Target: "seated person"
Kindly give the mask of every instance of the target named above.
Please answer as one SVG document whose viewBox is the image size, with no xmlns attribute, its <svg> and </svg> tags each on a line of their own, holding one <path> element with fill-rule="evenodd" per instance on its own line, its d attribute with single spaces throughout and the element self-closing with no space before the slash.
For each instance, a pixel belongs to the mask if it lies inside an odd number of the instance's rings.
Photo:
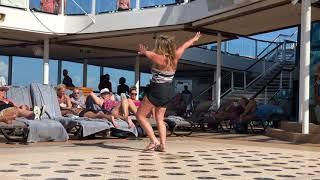
<svg viewBox="0 0 320 180">
<path fill-rule="evenodd" d="M 213 117 L 217 120 L 221 119 L 226 120 L 230 120 L 234 122 L 234 121 L 239 120 L 239 116 L 244 112 L 247 105 L 249 101 L 246 98 L 242 97 L 241 97 L 238 102 L 233 102 L 228 106 L 224 109 L 224 110 L 213 113 Z"/>
<path fill-rule="evenodd" d="M 86 109 L 86 103 L 84 99 L 80 94 L 80 89 L 78 88 L 74 88 L 73 93 L 69 96 L 71 96 L 69 99 L 69 97 L 65 95 L 66 86 L 64 84 L 60 84 L 57 88 L 57 94 L 59 103 L 62 113 L 62 115 L 71 114 L 76 115 L 82 117 L 86 117 L 96 119 L 106 119 L 112 122 L 115 127 L 118 128 L 117 124 L 116 124 L 113 116 L 105 114 L 102 112 L 98 111 L 94 111 Z"/>
<path fill-rule="evenodd" d="M 99 97 L 92 92 L 90 95 L 95 103 L 101 107 L 104 113 L 109 114 L 110 114 L 116 118 L 118 118 L 126 120 L 130 128 L 134 126 L 134 124 L 131 119 L 129 115 L 129 112 L 133 112 L 133 113 L 137 112 L 137 109 L 135 105 L 132 100 L 133 99 L 128 99 L 124 96 L 122 94 L 121 99 L 121 101 L 116 101 L 115 102 L 114 97 L 107 87 L 105 88 L 100 91 L 100 97 Z"/>
<path fill-rule="evenodd" d="M 254 120 L 255 118 L 264 119 L 268 118 L 270 115 L 275 114 L 284 114 L 284 112 L 282 108 L 272 103 L 257 105 L 256 101 L 253 99 L 251 99 L 245 108 L 244 112 L 240 115 L 240 121 L 243 122 L 247 122 L 251 120 Z"/>
<path fill-rule="evenodd" d="M 137 95 L 137 91 L 135 87 L 131 87 L 129 91 L 130 98 L 133 102 L 134 104 L 137 108 L 141 105 L 141 101 L 136 99 Z M 136 113 L 135 111 L 134 114 Z"/>
<path fill-rule="evenodd" d="M 24 105 L 18 105 L 13 102 L 9 99 L 6 98 L 6 93 L 9 89 L 8 87 L 4 85 L 0 85 L 0 120 L 1 122 L 10 123 L 18 117 L 23 117 L 31 120 L 36 119 L 40 119 L 40 117 L 44 112 L 44 108 L 34 107 L 34 111 L 31 111 L 31 110 L 28 106 Z"/>
</svg>

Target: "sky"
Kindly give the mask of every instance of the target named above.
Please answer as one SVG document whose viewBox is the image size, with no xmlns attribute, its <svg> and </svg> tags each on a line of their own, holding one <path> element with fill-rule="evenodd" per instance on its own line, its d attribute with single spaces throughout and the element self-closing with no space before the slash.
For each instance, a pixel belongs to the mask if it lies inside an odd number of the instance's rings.
<svg viewBox="0 0 320 180">
<path fill-rule="evenodd" d="M 13 57 L 13 85 L 26 85 L 35 82 L 42 83 L 42 59 L 27 58 L 21 57 Z M 253 56 L 254 52 L 254 41 L 246 39 L 237 39 L 239 40 L 234 40 L 228 43 L 228 51 L 232 53 L 248 56 Z M 134 72 L 130 71 L 121 70 L 105 67 L 103 72 L 110 74 L 114 90 L 118 83 L 118 79 L 121 77 L 125 77 L 129 86 L 134 86 Z M 62 68 L 69 69 L 69 74 L 72 78 L 75 85 L 78 86 L 82 86 L 82 64 L 63 61 Z M 100 67 L 88 65 L 88 86 L 97 89 L 100 73 Z M 295 28 L 284 30 L 270 33 L 254 36 L 254 38 L 271 41 L 280 34 L 286 34 L 290 35 L 297 29 Z M 97 12 L 103 12 L 115 10 L 115 1 L 111 0 L 97 0 Z M 49 61 L 50 67 L 50 84 L 56 85 L 57 83 L 58 62 L 54 60 Z M 140 0 L 142 4 L 141 7 L 151 6 L 162 3 L 165 4 L 169 4 L 174 2 L 174 0 Z M 4 56 L 0 56 L 0 75 L 8 76 L 7 75 L 8 57 Z M 75 13 L 76 14 L 83 13 L 73 2 L 73 0 L 68 0 L 67 3 L 67 14 Z M 85 11 L 90 12 L 91 6 L 91 0 L 74 0 L 82 6 Z M 151 75 L 149 74 L 142 73 L 141 78 L 141 86 L 144 86 L 149 83 Z M 31 0 L 31 6 L 36 8 L 39 7 L 39 0 Z M 262 43 L 259 46 L 261 50 L 267 45 Z M 130 1 L 135 6 L 135 0 Z"/>
</svg>

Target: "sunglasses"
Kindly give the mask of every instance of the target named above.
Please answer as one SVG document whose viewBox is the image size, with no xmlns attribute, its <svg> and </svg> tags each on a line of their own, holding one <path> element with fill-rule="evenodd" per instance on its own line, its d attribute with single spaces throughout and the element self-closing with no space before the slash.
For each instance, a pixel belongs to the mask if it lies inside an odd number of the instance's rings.
<svg viewBox="0 0 320 180">
<path fill-rule="evenodd" d="M 137 95 L 137 93 L 131 93 L 131 95 Z"/>
<path fill-rule="evenodd" d="M 76 92 L 73 94 L 80 94 L 80 92 Z"/>
</svg>

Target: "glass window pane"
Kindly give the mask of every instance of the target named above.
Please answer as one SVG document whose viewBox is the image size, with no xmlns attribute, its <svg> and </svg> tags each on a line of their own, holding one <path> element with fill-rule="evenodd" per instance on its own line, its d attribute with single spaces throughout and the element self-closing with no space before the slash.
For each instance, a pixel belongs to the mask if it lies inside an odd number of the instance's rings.
<svg viewBox="0 0 320 180">
<path fill-rule="evenodd" d="M 6 56 L 0 56 L 0 76 L 1 76 L 5 77 L 7 84 L 8 82 L 8 57 Z"/>
<path fill-rule="evenodd" d="M 126 78 L 126 84 L 130 87 L 134 85 L 134 78 L 135 76 L 133 71 L 122 70 L 118 69 L 110 68 L 104 68 L 104 74 L 108 74 L 110 75 L 110 79 L 112 84 L 112 91 L 115 92 L 117 91 L 117 87 L 119 84 L 119 78 L 122 77 Z"/>
<path fill-rule="evenodd" d="M 97 13 L 101 13 L 115 11 L 117 10 L 117 0 L 96 0 L 96 11 Z M 136 7 L 136 0 L 131 0 L 130 3 L 131 6 L 130 9 L 135 9 Z"/>
<path fill-rule="evenodd" d="M 141 73 L 141 78 L 140 76 L 141 81 L 140 79 L 141 83 L 140 81 L 140 86 L 144 87 L 145 86 L 149 84 L 150 84 L 150 80 L 152 76 L 151 74 L 147 73 Z"/>
<path fill-rule="evenodd" d="M 68 75 L 70 76 L 73 81 L 73 84 L 78 87 L 82 87 L 83 83 L 83 65 L 79 63 L 78 63 L 63 61 L 62 64 L 62 70 L 65 69 L 67 69 L 69 73 Z M 63 79 L 63 74 L 62 76 L 62 81 Z"/>
<path fill-rule="evenodd" d="M 90 14 L 92 9 L 92 0 L 67 0 L 66 6 L 66 10 L 65 13 L 69 15 L 76 14 L 86 14 L 84 13 Z"/>
<path fill-rule="evenodd" d="M 92 88 L 96 91 L 98 91 L 99 80 L 100 76 L 100 67 L 98 66 L 88 65 L 87 78 L 87 87 Z"/>
<path fill-rule="evenodd" d="M 50 60 L 49 63 L 49 84 L 56 86 L 57 85 L 58 65 L 58 61 L 56 60 Z"/>
<path fill-rule="evenodd" d="M 42 83 L 43 81 L 43 63 L 41 59 L 34 58 L 18 57 L 13 57 L 13 71 L 12 84 L 15 85 L 24 85 L 22 86 L 28 85 L 31 83 Z"/>
<path fill-rule="evenodd" d="M 164 5 L 172 4 L 176 3 L 176 0 L 140 0 L 141 5 L 139 6 L 142 7 L 151 7 L 155 6 Z"/>
</svg>

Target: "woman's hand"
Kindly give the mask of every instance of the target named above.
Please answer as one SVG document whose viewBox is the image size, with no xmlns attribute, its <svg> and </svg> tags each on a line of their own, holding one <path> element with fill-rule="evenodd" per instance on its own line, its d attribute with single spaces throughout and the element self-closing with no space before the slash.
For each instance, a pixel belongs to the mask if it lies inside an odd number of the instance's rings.
<svg viewBox="0 0 320 180">
<path fill-rule="evenodd" d="M 141 55 L 145 55 L 147 50 L 146 46 L 142 44 L 139 44 L 139 49 L 138 54 Z"/>
<path fill-rule="evenodd" d="M 195 42 L 199 40 L 201 36 L 202 36 L 200 32 L 197 32 L 193 39 Z"/>
</svg>

